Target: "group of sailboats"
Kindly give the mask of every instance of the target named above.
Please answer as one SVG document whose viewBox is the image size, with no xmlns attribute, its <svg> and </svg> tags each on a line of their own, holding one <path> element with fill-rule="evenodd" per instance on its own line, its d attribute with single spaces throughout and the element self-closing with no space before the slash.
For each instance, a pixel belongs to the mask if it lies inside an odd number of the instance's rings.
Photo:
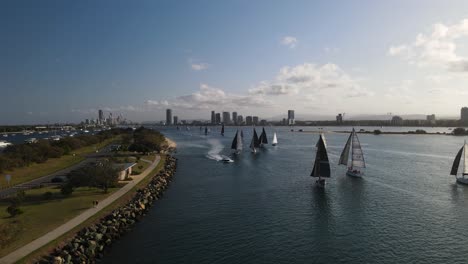
<svg viewBox="0 0 468 264">
<path fill-rule="evenodd" d="M 346 175 L 354 177 L 361 177 L 364 175 L 363 170 L 366 167 L 365 164 L 363 153 L 360 142 L 354 129 L 354 127 L 351 133 L 340 156 L 339 165 L 344 165 L 348 166 L 348 171 L 347 169 Z M 316 145 L 316 154 L 312 171 L 310 176 L 318 178 L 316 181 L 317 186 L 323 188 L 325 185 L 325 178 L 329 178 L 331 176 L 331 172 L 329 160 L 327 152 L 327 146 L 325 138 L 323 134 L 320 134 L 319 139 Z M 351 160 L 350 157 L 350 152 L 351 154 Z"/>
</svg>

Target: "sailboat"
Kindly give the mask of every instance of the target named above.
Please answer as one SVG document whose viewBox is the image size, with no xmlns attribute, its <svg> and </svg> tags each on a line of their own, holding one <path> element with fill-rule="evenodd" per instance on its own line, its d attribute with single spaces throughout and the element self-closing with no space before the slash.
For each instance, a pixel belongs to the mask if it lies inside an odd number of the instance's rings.
<svg viewBox="0 0 468 264">
<path fill-rule="evenodd" d="M 225 128 L 224 130 L 224 124 L 222 124 L 221 133 L 222 136 L 224 136 L 224 132 Z"/>
<path fill-rule="evenodd" d="M 349 157 L 350 150 L 351 148 L 351 163 L 347 170 L 346 175 L 354 177 L 362 177 L 364 174 L 362 169 L 366 167 L 365 164 L 363 153 L 357 134 L 353 127 L 353 129 L 340 156 L 339 165 L 343 165 L 347 166 Z"/>
<path fill-rule="evenodd" d="M 240 135 L 238 129 L 237 131 L 231 145 L 231 149 L 235 151 L 235 154 L 240 154 L 242 150 L 243 146 L 242 140 Z"/>
<path fill-rule="evenodd" d="M 272 144 L 272 146 L 276 146 L 278 143 L 276 132 L 274 132 Z"/>
<path fill-rule="evenodd" d="M 242 128 L 240 134 L 240 136 L 243 143 L 244 140 L 244 136 Z"/>
<path fill-rule="evenodd" d="M 459 150 L 459 151 L 456 156 L 452 166 L 451 172 L 450 174 L 455 176 L 458 183 L 464 184 L 468 184 L 468 178 L 464 177 L 468 175 L 468 155 L 467 153 L 468 149 L 468 145 L 465 140 L 463 147 Z M 461 175 L 461 177 L 457 177 L 457 174 L 460 162 L 462 158 L 462 153 L 463 155 L 463 171 Z"/>
<path fill-rule="evenodd" d="M 331 173 L 329 161 L 327 153 L 325 137 L 321 133 L 320 136 L 316 146 L 317 147 L 315 159 L 313 169 L 311 173 L 312 178 L 313 177 L 318 177 L 317 181 L 316 179 L 317 186 L 323 188 L 325 185 L 325 179 L 323 178 L 329 178 Z"/>
<path fill-rule="evenodd" d="M 260 142 L 257 134 L 255 128 L 253 130 L 253 136 L 250 144 L 250 148 L 253 153 L 256 153 L 257 151 L 256 149 L 260 146 Z"/>
<path fill-rule="evenodd" d="M 205 125 L 205 131 L 204 132 L 206 136 L 208 133 L 208 129 Z"/>
<path fill-rule="evenodd" d="M 259 139 L 260 143 L 261 148 L 264 144 L 268 144 L 268 142 L 265 130 L 266 129 L 262 128 L 262 132 Z"/>
</svg>

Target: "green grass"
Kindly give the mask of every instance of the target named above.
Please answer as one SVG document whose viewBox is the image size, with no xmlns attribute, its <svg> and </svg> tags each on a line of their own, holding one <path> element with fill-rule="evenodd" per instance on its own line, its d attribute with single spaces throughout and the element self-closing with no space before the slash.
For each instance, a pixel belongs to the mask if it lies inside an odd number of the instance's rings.
<svg viewBox="0 0 468 264">
<path fill-rule="evenodd" d="M 164 167 L 166 159 L 165 155 L 161 155 L 161 160 L 154 170 L 147 175 L 144 179 L 135 186 L 127 193 L 112 203 L 84 222 L 60 237 L 52 241 L 42 248 L 37 250 L 16 263 L 34 263 L 33 259 L 37 259 L 40 257 L 49 253 L 53 249 L 62 244 L 67 240 L 71 238 L 80 230 L 85 227 L 98 222 L 103 217 L 107 215 L 117 208 L 118 208 L 126 204 L 130 200 L 132 199 L 138 189 L 142 188 L 147 185 L 156 174 Z"/>
<path fill-rule="evenodd" d="M 12 186 L 39 178 L 74 165 L 84 160 L 86 155 L 91 153 L 95 151 L 95 149 L 99 149 L 105 146 L 118 139 L 118 137 L 109 139 L 97 144 L 81 148 L 72 152 L 75 153 L 75 156 L 71 155 L 65 155 L 59 158 L 50 159 L 43 163 L 34 163 L 29 166 L 15 169 L 10 171 L 6 171 L 3 173 L 4 175 L 8 174 L 12 175 L 11 184 Z M 5 187 L 7 184 L 5 177 L 0 177 L 0 187 Z"/>
<path fill-rule="evenodd" d="M 101 189 L 85 187 L 78 188 L 68 197 L 61 196 L 60 189 L 53 187 L 34 189 L 26 191 L 26 198 L 23 202 L 20 207 L 23 213 L 11 219 L 5 209 L 10 205 L 6 200 L 0 201 L 0 256 L 3 256 L 28 243 L 52 230 L 88 209 L 92 207 L 92 200 L 102 200 L 120 188 L 111 188 L 108 193 L 103 193 Z M 52 199 L 45 200 L 43 196 L 45 192 L 53 192 Z"/>
</svg>

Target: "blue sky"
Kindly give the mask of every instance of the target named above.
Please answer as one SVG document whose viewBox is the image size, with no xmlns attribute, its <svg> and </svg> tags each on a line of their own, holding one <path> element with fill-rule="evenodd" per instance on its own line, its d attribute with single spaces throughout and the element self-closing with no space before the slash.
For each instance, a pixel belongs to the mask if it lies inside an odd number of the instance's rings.
<svg viewBox="0 0 468 264">
<path fill-rule="evenodd" d="M 2 98 L 0 124 L 78 121 L 85 118 L 97 118 L 97 108 L 118 113 L 136 121 L 164 120 L 164 109 L 170 106 L 180 119 L 209 118 L 209 111 L 237 111 L 245 115 L 252 114 L 267 118 L 286 114 L 287 108 L 308 116 L 333 116 L 339 112 L 346 112 L 348 116 L 364 114 L 382 114 L 390 112 L 397 114 L 435 114 L 441 116 L 457 116 L 461 106 L 468 104 L 468 64 L 465 59 L 468 30 L 468 1 L 462 1 L 330 1 L 45 1 L 20 1 L 0 1 L 0 90 Z"/>
</svg>

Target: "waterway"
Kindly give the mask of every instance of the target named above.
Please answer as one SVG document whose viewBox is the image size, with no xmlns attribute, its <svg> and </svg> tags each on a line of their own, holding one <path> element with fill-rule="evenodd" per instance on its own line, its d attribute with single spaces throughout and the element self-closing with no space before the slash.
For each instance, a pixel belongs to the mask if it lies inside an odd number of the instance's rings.
<svg viewBox="0 0 468 264">
<path fill-rule="evenodd" d="M 359 135 L 367 163 L 366 175 L 361 179 L 351 178 L 345 175 L 345 167 L 336 165 L 348 134 L 326 133 L 332 176 L 327 182 L 326 190 L 319 190 L 310 176 L 318 134 L 293 132 L 287 127 L 266 127 L 270 142 L 274 131 L 278 134 L 279 146 L 268 146 L 254 155 L 247 149 L 231 163 L 227 164 L 218 161 L 222 155 L 230 155 L 229 149 L 236 128 L 228 127 L 223 138 L 219 133 L 219 128 L 214 128 L 206 137 L 196 128 L 177 130 L 173 128 L 158 128 L 177 143 L 178 169 L 173 181 L 162 199 L 158 201 L 143 220 L 131 231 L 115 243 L 104 259 L 105 263 L 466 263 L 468 259 L 468 186 L 455 185 L 455 180 L 449 173 L 453 159 L 467 137 L 436 135 Z M 250 144 L 251 128 L 244 128 L 245 145 Z M 344 130 L 326 127 L 322 130 Z M 295 128 L 307 131 L 311 127 Z"/>
</svg>

